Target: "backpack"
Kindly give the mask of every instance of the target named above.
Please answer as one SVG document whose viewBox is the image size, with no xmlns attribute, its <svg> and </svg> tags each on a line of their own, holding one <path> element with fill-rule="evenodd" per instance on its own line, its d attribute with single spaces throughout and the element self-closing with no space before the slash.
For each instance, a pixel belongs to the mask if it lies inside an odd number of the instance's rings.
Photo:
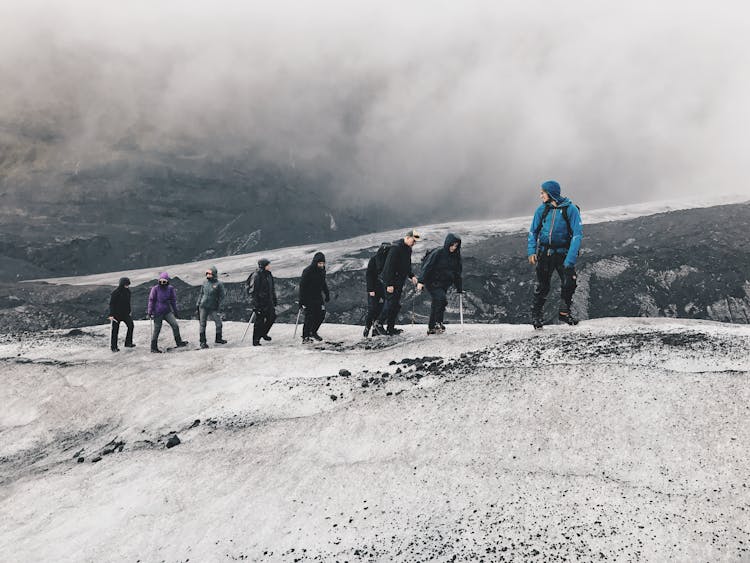
<svg viewBox="0 0 750 563">
<path fill-rule="evenodd" d="M 542 228 L 544 221 L 549 213 L 553 207 L 550 205 L 545 205 L 545 208 L 541 217 L 535 236 L 538 238 Z M 567 226 L 568 233 L 570 238 L 572 239 L 573 233 L 568 216 L 568 206 L 566 206 L 561 208 L 562 214 Z M 577 204 L 572 204 L 578 209 L 580 214 L 580 208 Z"/>
<path fill-rule="evenodd" d="M 375 262 L 377 273 L 381 274 L 383 270 L 389 251 L 392 246 L 390 242 L 385 242 L 380 245 L 377 251 L 375 257 Z"/>
<path fill-rule="evenodd" d="M 424 256 L 423 256 L 421 260 L 421 264 L 423 268 L 433 254 L 440 250 L 443 247 L 434 247 L 426 252 Z"/>
</svg>

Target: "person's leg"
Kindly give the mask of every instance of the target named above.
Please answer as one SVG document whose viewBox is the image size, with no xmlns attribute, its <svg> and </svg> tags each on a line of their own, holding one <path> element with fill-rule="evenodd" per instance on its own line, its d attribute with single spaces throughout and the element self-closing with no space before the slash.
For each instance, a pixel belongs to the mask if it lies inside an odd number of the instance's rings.
<svg viewBox="0 0 750 563">
<path fill-rule="evenodd" d="M 274 309 L 269 309 L 266 314 L 264 327 L 264 331 L 262 337 L 270 342 L 271 338 L 268 334 L 276 319 L 276 314 Z"/>
<path fill-rule="evenodd" d="M 181 346 L 183 342 L 181 338 L 180 332 L 179 325 L 175 316 L 172 312 L 169 312 L 164 318 L 171 327 L 173 332 L 174 339 L 177 346 Z"/>
<path fill-rule="evenodd" d="M 265 334 L 265 328 L 267 320 L 264 312 L 260 311 L 255 311 L 255 318 L 253 326 L 253 345 L 257 346 L 260 345 L 260 341 L 261 337 Z"/>
<path fill-rule="evenodd" d="M 120 321 L 116 319 L 111 322 L 111 351 L 118 351 L 118 343 L 119 329 Z"/>
<path fill-rule="evenodd" d="M 569 324 L 577 324 L 577 320 L 573 318 L 571 310 L 572 301 L 575 290 L 577 286 L 577 275 L 574 267 L 564 268 L 561 263 L 558 270 L 561 280 L 561 301 L 559 309 L 559 317 Z"/>
<path fill-rule="evenodd" d="M 151 344 L 151 350 L 154 351 L 159 350 L 157 345 L 159 336 L 164 318 L 161 314 L 153 317 L 153 330 Z"/>
<path fill-rule="evenodd" d="M 208 318 L 208 312 L 205 308 L 201 307 L 199 309 L 199 340 L 202 347 L 205 343 L 207 346 L 206 331 L 207 324 Z"/>
<path fill-rule="evenodd" d="M 553 256 L 548 256 L 545 254 L 539 254 L 536 269 L 537 284 L 535 288 L 532 309 L 532 317 L 534 321 L 541 321 L 543 318 L 543 310 L 546 299 L 550 289 L 550 283 L 553 270 L 550 266 Z"/>
<path fill-rule="evenodd" d="M 326 311 L 324 305 L 320 305 L 317 311 L 315 322 L 312 333 L 314 336 L 318 336 L 318 331 L 323 323 L 326 315 Z"/>
<path fill-rule="evenodd" d="M 393 293 L 388 295 L 387 299 L 389 299 L 387 321 L 387 328 L 388 332 L 393 332 L 395 328 L 395 324 L 401 307 L 400 302 L 402 295 L 402 288 L 395 288 Z"/>
<path fill-rule="evenodd" d="M 435 313 L 435 322 L 442 330 L 444 318 L 444 314 L 447 306 L 447 292 L 445 288 L 435 288 L 433 295 L 433 304 L 437 302 Z"/>
<path fill-rule="evenodd" d="M 303 339 L 310 338 L 312 334 L 312 328 L 315 322 L 315 310 L 314 310 L 317 305 L 307 305 L 304 310 L 304 317 L 303 330 L 302 335 Z"/>
<path fill-rule="evenodd" d="M 220 344 L 224 344 L 227 342 L 223 338 L 223 323 L 219 311 L 215 310 L 210 313 L 211 318 L 214 322 L 216 331 L 215 336 L 215 343 Z"/>
<path fill-rule="evenodd" d="M 134 323 L 131 316 L 129 315 L 124 319 L 127 329 L 125 341 L 125 347 L 134 347 L 133 340 L 134 327 Z"/>
</svg>

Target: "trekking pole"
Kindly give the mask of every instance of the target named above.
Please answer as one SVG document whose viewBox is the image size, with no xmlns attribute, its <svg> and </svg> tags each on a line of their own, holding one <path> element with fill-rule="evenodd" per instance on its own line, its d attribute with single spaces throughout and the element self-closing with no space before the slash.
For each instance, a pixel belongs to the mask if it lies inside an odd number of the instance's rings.
<svg viewBox="0 0 750 563">
<path fill-rule="evenodd" d="M 412 304 L 411 309 L 411 324 L 414 325 L 415 323 L 415 302 L 416 290 L 412 293 L 411 304 Z"/>
<path fill-rule="evenodd" d="M 296 335 L 300 317 L 302 309 L 302 307 L 299 307 L 298 312 L 296 319 L 294 331 L 293 338 L 296 338 Z M 298 302 L 295 302 L 295 304 L 298 304 Z"/>
<path fill-rule="evenodd" d="M 463 304 L 462 293 L 459 293 L 459 303 L 460 321 L 461 327 L 463 331 L 464 322 L 463 313 Z"/>
<path fill-rule="evenodd" d="M 256 315 L 255 311 L 254 310 L 247 325 L 240 343 L 244 342 L 244 340 L 250 327 L 254 320 Z"/>
</svg>

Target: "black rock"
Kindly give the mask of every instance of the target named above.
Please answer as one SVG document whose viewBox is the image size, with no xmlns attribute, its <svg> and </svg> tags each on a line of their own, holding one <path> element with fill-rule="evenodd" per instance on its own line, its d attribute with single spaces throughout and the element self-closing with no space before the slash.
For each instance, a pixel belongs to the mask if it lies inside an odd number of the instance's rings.
<svg viewBox="0 0 750 563">
<path fill-rule="evenodd" d="M 176 434 L 172 436 L 171 436 L 167 442 L 166 444 L 166 448 L 171 448 L 176 446 L 180 444 L 181 442 L 178 436 Z"/>
<path fill-rule="evenodd" d="M 101 456 L 97 456 L 91 459 L 92 463 L 96 463 L 102 460 L 102 458 Z"/>
<path fill-rule="evenodd" d="M 196 419 L 189 428 L 194 428 L 200 425 L 200 419 Z"/>
<path fill-rule="evenodd" d="M 77 460 L 78 463 L 83 463 L 85 461 L 84 457 L 78 457 Z"/>
<path fill-rule="evenodd" d="M 351 376 L 351 372 L 348 370 L 344 369 L 340 369 L 339 372 L 339 376 L 346 377 L 347 377 Z"/>
<path fill-rule="evenodd" d="M 337 396 L 332 394 L 331 396 L 330 394 L 330 398 L 332 401 L 336 401 L 338 398 Z"/>
<path fill-rule="evenodd" d="M 84 332 L 81 330 L 76 328 L 71 330 L 67 333 L 66 332 L 65 336 L 70 337 L 83 336 Z"/>
</svg>

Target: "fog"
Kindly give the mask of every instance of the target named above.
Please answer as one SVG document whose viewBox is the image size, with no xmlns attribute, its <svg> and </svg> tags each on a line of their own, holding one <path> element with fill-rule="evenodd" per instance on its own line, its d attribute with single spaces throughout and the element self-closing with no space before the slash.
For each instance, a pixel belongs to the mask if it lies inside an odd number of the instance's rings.
<svg viewBox="0 0 750 563">
<path fill-rule="evenodd" d="M 537 201 L 538 183 L 554 177 L 583 208 L 669 198 L 743 192 L 748 170 L 750 67 L 745 35 L 750 8 L 739 2 L 540 2 L 258 2 L 4 2 L 0 3 L 0 121 L 5 157 L 30 138 L 50 140 L 47 166 L 69 168 L 107 160 L 123 149 L 143 155 L 170 153 L 199 160 L 249 157 L 324 175 L 340 196 L 401 201 L 407 205 L 437 202 L 476 216 L 526 214 Z"/>
</svg>

